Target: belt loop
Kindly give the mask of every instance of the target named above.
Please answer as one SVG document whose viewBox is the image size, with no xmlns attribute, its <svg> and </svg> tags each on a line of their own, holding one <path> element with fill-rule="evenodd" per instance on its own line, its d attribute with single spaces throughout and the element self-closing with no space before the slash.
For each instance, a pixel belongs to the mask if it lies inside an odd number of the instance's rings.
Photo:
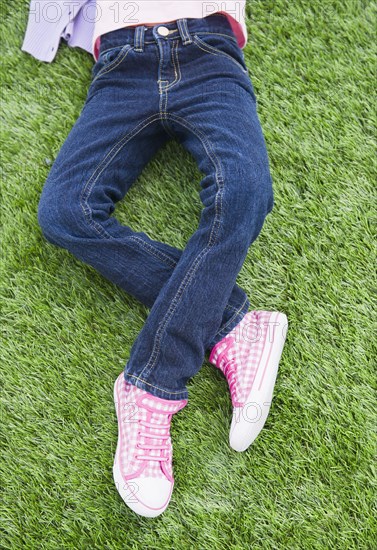
<svg viewBox="0 0 377 550">
<path fill-rule="evenodd" d="M 145 29 L 144 25 L 140 25 L 135 28 L 134 39 L 134 50 L 138 52 L 143 52 L 144 48 L 144 33 Z"/>
<path fill-rule="evenodd" d="M 182 19 L 178 19 L 177 22 L 178 29 L 184 46 L 185 45 L 192 43 L 192 39 L 188 29 L 187 21 L 186 17 Z"/>
</svg>

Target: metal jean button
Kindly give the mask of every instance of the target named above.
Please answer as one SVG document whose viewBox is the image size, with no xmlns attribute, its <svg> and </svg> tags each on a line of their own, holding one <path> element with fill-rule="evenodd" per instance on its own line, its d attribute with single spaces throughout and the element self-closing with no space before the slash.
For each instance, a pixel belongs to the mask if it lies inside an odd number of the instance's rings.
<svg viewBox="0 0 377 550">
<path fill-rule="evenodd" d="M 160 34 L 162 36 L 167 36 L 169 33 L 170 32 L 168 28 L 164 26 L 159 26 L 157 30 L 158 34 Z"/>
</svg>

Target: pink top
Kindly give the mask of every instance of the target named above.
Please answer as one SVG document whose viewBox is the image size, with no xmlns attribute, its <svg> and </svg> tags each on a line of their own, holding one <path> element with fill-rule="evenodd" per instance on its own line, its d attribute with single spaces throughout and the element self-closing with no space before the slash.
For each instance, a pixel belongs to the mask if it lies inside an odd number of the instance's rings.
<svg viewBox="0 0 377 550">
<path fill-rule="evenodd" d="M 109 0 L 97 0 L 96 5 L 97 13 L 92 42 L 92 49 L 94 57 L 98 59 L 100 36 L 105 33 L 124 27 L 145 24 L 154 24 L 167 22 L 182 18 L 201 18 L 219 12 L 227 16 L 230 24 L 241 48 L 247 43 L 247 31 L 245 23 L 245 0 L 214 2 L 204 2 L 200 0 L 166 0 L 162 1 L 152 0 L 139 0 L 135 2 L 128 0 L 119 0 L 115 2 L 109 2 Z"/>
</svg>

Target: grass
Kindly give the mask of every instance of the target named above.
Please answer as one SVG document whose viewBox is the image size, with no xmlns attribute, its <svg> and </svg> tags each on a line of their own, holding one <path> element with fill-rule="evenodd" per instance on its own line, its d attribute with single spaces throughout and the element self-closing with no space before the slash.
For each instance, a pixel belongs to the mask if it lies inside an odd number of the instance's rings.
<svg viewBox="0 0 377 550">
<path fill-rule="evenodd" d="M 1 307 L 1 486 L 2 549 L 224 549 L 371 550 L 376 547 L 377 533 L 373 507 L 376 488 L 375 466 L 375 367 L 373 363 L 373 283 L 375 255 L 372 230 L 375 166 L 375 4 L 368 1 L 257 1 L 248 3 L 249 43 L 244 50 L 258 99 L 260 117 L 268 146 L 275 189 L 276 205 L 240 271 L 238 281 L 249 294 L 253 308 L 282 310 L 288 314 L 290 329 L 276 386 L 272 409 L 264 430 L 249 451 L 239 455 L 227 447 L 231 407 L 225 380 L 208 362 L 190 382 L 190 405 L 175 418 L 173 429 L 176 485 L 171 503 L 165 514 L 153 520 L 137 517 L 122 503 L 113 485 L 111 469 L 116 442 L 116 422 L 111 388 L 148 313 L 144 306 L 65 251 L 45 242 L 36 219 L 39 196 L 50 165 L 84 104 L 93 61 L 89 53 L 62 44 L 54 64 L 41 63 L 20 50 L 27 19 L 28 1 L 16 1 L 2 5 L 1 38 L 2 118 L 2 218 L 0 299 Z M 160 240 L 182 248 L 196 226 L 200 208 L 197 190 L 200 175 L 193 161 L 176 143 L 170 143 L 149 165 L 118 209 L 118 218 Z"/>
</svg>

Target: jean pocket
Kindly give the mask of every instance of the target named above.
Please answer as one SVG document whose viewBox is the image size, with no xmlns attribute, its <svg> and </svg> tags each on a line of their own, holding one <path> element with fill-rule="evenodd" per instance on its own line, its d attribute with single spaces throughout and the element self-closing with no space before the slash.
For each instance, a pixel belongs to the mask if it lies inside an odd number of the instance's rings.
<svg viewBox="0 0 377 550">
<path fill-rule="evenodd" d="M 92 69 L 92 82 L 101 76 L 110 72 L 122 63 L 132 48 L 131 44 L 126 44 L 122 46 L 117 46 L 100 52 L 99 56 L 97 60 Z"/>
<path fill-rule="evenodd" d="M 215 56 L 220 56 L 231 60 L 237 67 L 241 69 L 243 73 L 248 74 L 248 70 L 243 53 L 237 42 L 236 38 L 225 34 L 209 33 L 200 35 L 196 34 L 194 35 L 193 40 L 194 44 L 203 51 L 204 51 Z"/>
</svg>

